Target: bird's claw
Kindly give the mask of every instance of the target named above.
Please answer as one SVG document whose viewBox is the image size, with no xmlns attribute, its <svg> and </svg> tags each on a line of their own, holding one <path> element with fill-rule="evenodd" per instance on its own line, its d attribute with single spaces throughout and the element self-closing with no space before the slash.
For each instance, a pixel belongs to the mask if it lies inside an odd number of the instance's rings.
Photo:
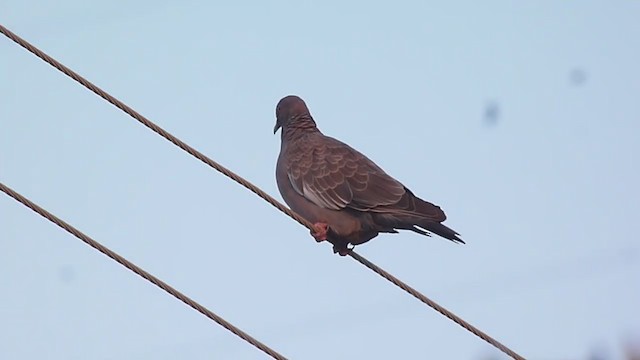
<svg viewBox="0 0 640 360">
<path fill-rule="evenodd" d="M 327 240 L 327 236 L 328 230 L 329 229 L 328 224 L 319 222 L 314 224 L 314 230 L 311 230 L 310 232 L 317 242 L 321 242 Z"/>
<path fill-rule="evenodd" d="M 349 247 L 349 244 L 347 244 L 343 246 L 338 246 L 334 245 L 333 250 L 334 254 L 336 253 L 340 255 L 341 256 L 345 256 L 349 254 L 354 248 L 356 246 L 351 245 L 351 247 Z"/>
</svg>

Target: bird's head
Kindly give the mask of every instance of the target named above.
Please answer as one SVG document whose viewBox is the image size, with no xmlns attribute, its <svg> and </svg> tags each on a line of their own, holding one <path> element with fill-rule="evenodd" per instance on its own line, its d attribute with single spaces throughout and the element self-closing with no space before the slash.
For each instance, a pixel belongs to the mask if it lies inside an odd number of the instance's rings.
<svg viewBox="0 0 640 360">
<path fill-rule="evenodd" d="M 302 118 L 311 118 L 309 111 L 304 101 L 299 97 L 292 94 L 281 99 L 276 106 L 276 123 L 274 129 L 274 134 L 282 127 L 287 126 L 292 121 Z"/>
</svg>

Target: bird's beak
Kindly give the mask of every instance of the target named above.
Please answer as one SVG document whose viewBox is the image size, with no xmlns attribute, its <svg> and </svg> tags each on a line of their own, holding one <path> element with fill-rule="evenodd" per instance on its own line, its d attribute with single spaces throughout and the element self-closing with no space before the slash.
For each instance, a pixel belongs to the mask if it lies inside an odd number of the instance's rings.
<svg viewBox="0 0 640 360">
<path fill-rule="evenodd" d="M 281 128 L 281 124 L 278 122 L 277 121 L 274 127 L 274 134 Z"/>
</svg>

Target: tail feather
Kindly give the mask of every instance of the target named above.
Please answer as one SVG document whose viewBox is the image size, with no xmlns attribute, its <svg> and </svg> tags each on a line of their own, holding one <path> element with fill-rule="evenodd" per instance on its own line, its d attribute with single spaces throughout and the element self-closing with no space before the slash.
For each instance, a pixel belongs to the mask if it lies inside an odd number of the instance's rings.
<svg viewBox="0 0 640 360">
<path fill-rule="evenodd" d="M 446 220 L 446 216 L 443 210 L 439 206 L 423 200 L 412 193 L 409 189 L 405 188 L 405 194 L 396 204 L 378 207 L 370 210 L 373 222 L 377 225 L 377 231 L 384 232 L 395 232 L 395 229 L 410 230 L 420 234 L 428 236 L 432 233 L 457 243 L 465 243 L 459 236 L 457 232 L 441 223 Z"/>
<path fill-rule="evenodd" d="M 458 243 L 465 243 L 459 236 L 457 232 L 443 224 L 439 223 L 431 222 L 422 224 L 418 224 L 417 226 L 451 241 Z"/>
<path fill-rule="evenodd" d="M 459 237 L 459 233 L 443 224 L 421 216 L 419 215 L 408 215 L 404 213 L 397 214 L 381 213 L 370 214 L 378 232 L 397 232 L 396 229 L 405 230 L 410 230 L 422 235 L 428 236 L 432 233 L 457 243 L 466 243 Z"/>
</svg>

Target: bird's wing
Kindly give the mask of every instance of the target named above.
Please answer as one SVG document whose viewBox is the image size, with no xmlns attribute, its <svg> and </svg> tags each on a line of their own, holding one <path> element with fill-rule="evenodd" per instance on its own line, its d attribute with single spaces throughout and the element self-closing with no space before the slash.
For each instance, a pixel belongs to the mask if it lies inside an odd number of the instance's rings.
<svg viewBox="0 0 640 360">
<path fill-rule="evenodd" d="M 337 210 L 349 208 L 361 211 L 366 211 L 385 208 L 389 209 L 402 200 L 407 194 L 405 187 L 399 182 L 387 174 L 367 157 L 345 144 L 333 138 L 322 136 L 310 140 L 304 147 L 304 151 L 297 151 L 287 160 L 289 181 L 297 192 L 318 206 L 329 209 Z"/>
</svg>

